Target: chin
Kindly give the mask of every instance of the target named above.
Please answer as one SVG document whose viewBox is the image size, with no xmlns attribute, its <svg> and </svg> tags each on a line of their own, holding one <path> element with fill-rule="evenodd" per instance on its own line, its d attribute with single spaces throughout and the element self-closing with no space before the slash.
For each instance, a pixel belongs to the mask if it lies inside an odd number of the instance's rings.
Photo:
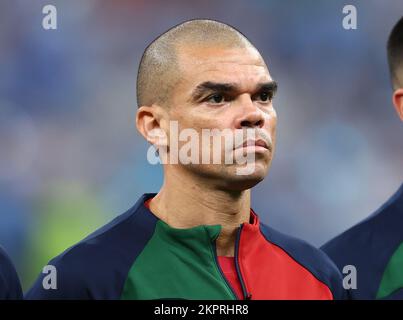
<svg viewBox="0 0 403 320">
<path fill-rule="evenodd" d="M 255 170 L 251 173 L 242 175 L 237 174 L 237 171 L 231 172 L 231 174 L 222 179 L 226 181 L 227 189 L 235 191 L 239 191 L 246 190 L 252 188 L 262 181 L 263 181 L 267 174 L 267 168 L 256 166 Z"/>
<path fill-rule="evenodd" d="M 236 180 L 228 181 L 228 183 L 226 186 L 226 190 L 237 191 L 242 191 L 250 189 L 257 185 L 260 182 L 265 178 L 263 177 L 257 179 L 254 177 L 247 177 L 249 178 L 245 178 Z"/>
<path fill-rule="evenodd" d="M 186 165 L 186 169 L 191 171 L 192 173 L 205 179 L 209 179 L 213 183 L 220 189 L 224 190 L 241 191 L 249 189 L 253 187 L 263 180 L 267 175 L 270 166 L 270 162 L 256 162 L 251 171 L 245 171 L 245 166 L 237 165 L 224 166 L 218 165 L 200 165 L 194 166 L 190 165 Z"/>
</svg>

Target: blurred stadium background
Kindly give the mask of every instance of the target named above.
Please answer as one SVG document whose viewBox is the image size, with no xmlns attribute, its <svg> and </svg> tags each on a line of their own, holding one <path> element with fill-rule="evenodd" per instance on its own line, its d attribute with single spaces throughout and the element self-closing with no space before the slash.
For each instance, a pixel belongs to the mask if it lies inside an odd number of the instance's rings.
<svg viewBox="0 0 403 320">
<path fill-rule="evenodd" d="M 198 17 L 217 19 L 235 26 L 250 38 L 265 57 L 272 75 L 279 82 L 279 91 L 275 104 L 279 118 L 277 150 L 269 177 L 254 189 L 252 195 L 253 207 L 265 222 L 280 230 L 319 245 L 365 217 L 379 207 L 398 187 L 403 180 L 403 127 L 392 107 L 385 48 L 386 38 L 393 25 L 403 13 L 403 1 L 279 1 L 258 0 L 204 1 L 54 1 L 25 1 L 1 0 L 0 8 L 0 243 L 12 255 L 26 291 L 48 260 L 130 207 L 143 192 L 157 192 L 162 182 L 161 167 L 149 165 L 146 160 L 147 145 L 133 126 L 136 109 L 135 81 L 138 62 L 146 45 L 164 30 L 184 20 Z M 42 28 L 42 7 L 47 4 L 55 4 L 58 11 L 58 30 L 46 31 Z M 342 29 L 342 7 L 347 4 L 354 4 L 358 11 L 358 30 Z"/>
</svg>

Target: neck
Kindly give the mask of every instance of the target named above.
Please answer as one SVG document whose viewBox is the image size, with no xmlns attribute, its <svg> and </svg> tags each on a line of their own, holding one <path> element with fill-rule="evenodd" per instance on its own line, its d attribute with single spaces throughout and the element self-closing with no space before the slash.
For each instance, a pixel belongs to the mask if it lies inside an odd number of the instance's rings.
<svg viewBox="0 0 403 320">
<path fill-rule="evenodd" d="M 181 172 L 165 170 L 164 179 L 164 183 L 159 192 L 150 203 L 150 209 L 156 216 L 172 227 L 177 228 L 189 228 L 201 225 L 215 225 L 220 224 L 222 227 L 221 232 L 216 241 L 217 254 L 221 256 L 233 256 L 236 234 L 239 225 L 249 221 L 250 217 L 250 190 L 236 191 L 232 191 L 220 190 L 213 187 L 211 181 L 203 181 L 198 177 L 197 179 L 190 174 Z"/>
</svg>

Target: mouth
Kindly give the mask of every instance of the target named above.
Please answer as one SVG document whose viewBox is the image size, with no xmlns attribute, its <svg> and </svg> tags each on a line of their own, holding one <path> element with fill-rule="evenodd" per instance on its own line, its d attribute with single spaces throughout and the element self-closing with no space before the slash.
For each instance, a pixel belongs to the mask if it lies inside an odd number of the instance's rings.
<svg viewBox="0 0 403 320">
<path fill-rule="evenodd" d="M 254 151 L 269 151 L 272 149 L 271 148 L 267 142 L 265 140 L 261 139 L 256 139 L 258 140 L 247 140 L 245 141 L 240 145 L 234 148 L 234 150 L 239 149 L 244 149 Z"/>
</svg>

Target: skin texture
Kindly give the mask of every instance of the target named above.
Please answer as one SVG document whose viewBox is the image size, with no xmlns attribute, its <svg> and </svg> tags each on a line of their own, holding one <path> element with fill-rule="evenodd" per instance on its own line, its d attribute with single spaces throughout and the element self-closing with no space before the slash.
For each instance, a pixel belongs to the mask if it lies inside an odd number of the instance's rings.
<svg viewBox="0 0 403 320">
<path fill-rule="evenodd" d="M 403 120 L 403 88 L 399 88 L 395 90 L 393 94 L 392 100 L 396 111 L 402 122 Z"/>
<path fill-rule="evenodd" d="M 182 46 L 177 49 L 179 65 L 180 79 L 172 89 L 168 107 L 156 104 L 140 106 L 136 118 L 137 130 L 152 144 L 158 146 L 166 144 L 169 149 L 169 139 L 163 142 L 148 135 L 153 128 L 163 130 L 169 138 L 169 121 L 174 120 L 178 121 L 180 131 L 185 128 L 193 128 L 201 135 L 202 128 L 240 130 L 248 128 L 256 129 L 256 138 L 263 137 L 270 142 L 269 149 L 259 151 L 255 153 L 255 171 L 248 175 L 236 175 L 237 164 L 164 164 L 164 179 L 163 186 L 150 204 L 151 211 L 159 218 L 171 226 L 177 228 L 188 228 L 203 224 L 209 225 L 222 224 L 222 230 L 216 242 L 217 254 L 223 256 L 234 256 L 234 247 L 236 231 L 240 224 L 250 220 L 250 189 L 265 178 L 268 172 L 275 147 L 275 138 L 277 118 L 271 99 L 255 89 L 261 84 L 273 81 L 265 63 L 256 49 L 250 46 L 243 48 L 233 48 L 214 46 L 203 46 L 199 44 Z M 218 83 L 230 83 L 236 85 L 236 90 L 230 92 L 229 97 L 208 98 L 215 92 L 205 92 L 204 96 L 195 99 L 194 92 L 197 86 L 207 81 Z M 222 155 L 228 152 L 246 152 L 245 149 L 230 151 L 222 143 Z M 179 147 L 186 142 L 179 142 Z"/>
</svg>

